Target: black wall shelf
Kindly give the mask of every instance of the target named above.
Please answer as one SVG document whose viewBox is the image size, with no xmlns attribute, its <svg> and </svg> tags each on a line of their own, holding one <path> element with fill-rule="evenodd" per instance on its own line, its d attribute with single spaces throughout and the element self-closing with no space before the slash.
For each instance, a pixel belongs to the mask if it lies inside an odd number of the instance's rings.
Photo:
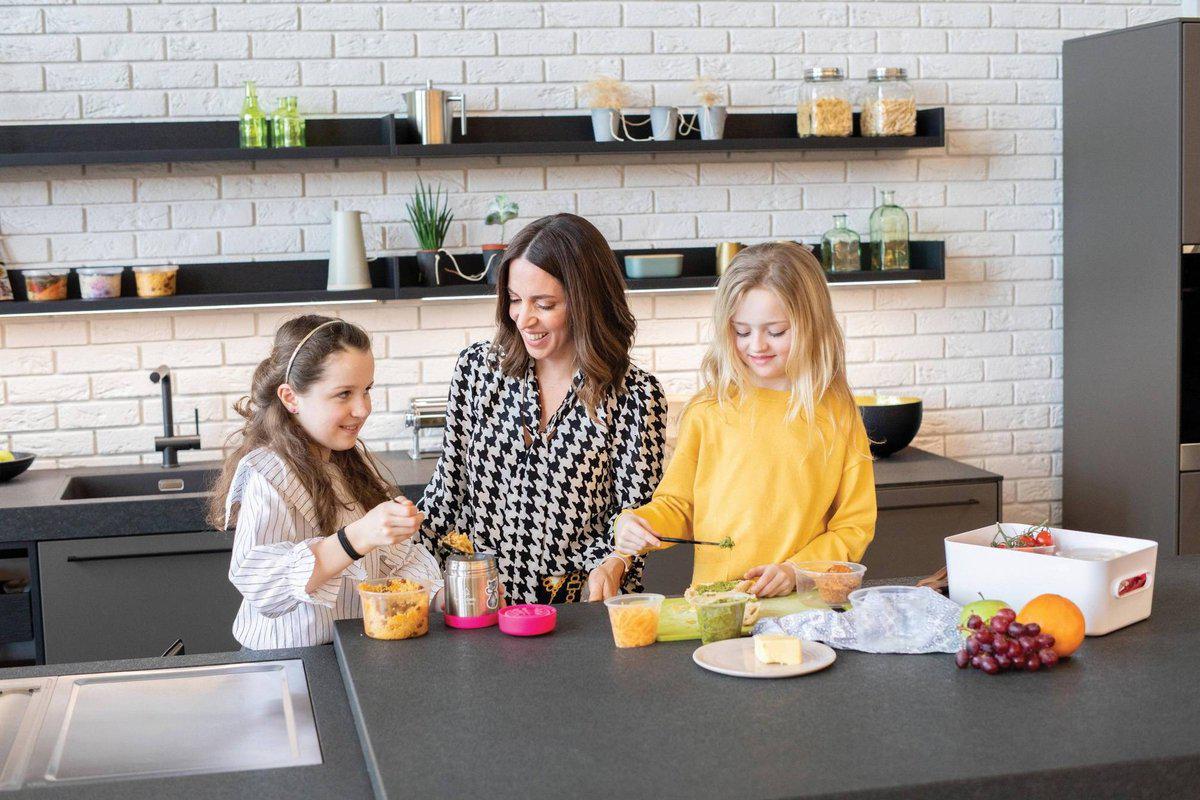
<svg viewBox="0 0 1200 800">
<path fill-rule="evenodd" d="M 944 108 L 918 110 L 916 137 L 863 137 L 858 134 L 858 114 L 855 118 L 855 136 L 840 138 L 796 137 L 794 113 L 730 113 L 722 140 L 701 140 L 697 131 L 673 141 L 595 143 L 589 115 L 472 117 L 466 136 L 444 145 L 422 145 L 404 120 L 393 117 L 312 119 L 307 123 L 307 148 L 239 149 L 236 121 L 101 123 L 0 126 L 0 167 L 9 166 L 307 159 L 415 157 L 423 158 L 558 154 L 702 153 L 775 150 L 881 150 L 943 147 L 945 143 Z M 647 117 L 630 114 L 628 120 L 637 124 Z M 650 129 L 644 125 L 635 128 L 639 133 Z"/>
<path fill-rule="evenodd" d="M 415 256 L 385 256 L 370 262 L 373 288 L 354 291 L 326 291 L 326 259 L 196 264 L 180 264 L 176 296 L 154 298 L 137 298 L 132 270 L 123 273 L 122 298 L 81 300 L 74 270 L 69 277 L 68 300 L 35 302 L 27 301 L 20 268 L 10 270 L 15 296 L 14 301 L 0 302 L 0 317 L 81 313 L 111 313 L 160 310 L 186 310 L 216 307 L 290 305 L 374 302 L 389 300 L 481 297 L 494 294 L 496 288 L 483 282 L 470 282 L 448 274 L 439 286 L 422 286 Z M 902 283 L 944 280 L 944 241 L 913 241 L 910 245 L 911 270 L 880 271 L 864 270 L 826 274 L 830 284 L 876 283 Z M 653 252 L 681 253 L 684 257 L 683 275 L 673 278 L 626 280 L 629 291 L 703 290 L 716 286 L 714 247 L 669 248 L 617 250 L 619 261 L 626 255 Z M 455 254 L 462 272 L 477 275 L 483 263 L 480 253 Z M 869 245 L 863 248 L 863 265 L 869 264 Z"/>
</svg>

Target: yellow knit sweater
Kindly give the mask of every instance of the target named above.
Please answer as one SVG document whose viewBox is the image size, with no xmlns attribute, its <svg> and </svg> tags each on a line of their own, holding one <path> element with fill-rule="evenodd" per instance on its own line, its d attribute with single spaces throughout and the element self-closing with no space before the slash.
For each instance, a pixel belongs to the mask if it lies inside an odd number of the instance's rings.
<svg viewBox="0 0 1200 800">
<path fill-rule="evenodd" d="M 855 407 L 824 400 L 816 409 L 817 431 L 801 418 L 787 420 L 788 392 L 751 389 L 743 402 L 721 406 L 712 400 L 692 404 L 682 419 L 676 448 L 663 480 L 649 503 L 632 511 L 660 535 L 718 541 L 729 535 L 736 545 L 730 550 L 714 547 L 695 547 L 693 584 L 739 578 L 752 566 L 786 561 L 829 560 L 859 561 L 873 537 L 877 513 L 873 470 L 865 428 Z"/>
</svg>

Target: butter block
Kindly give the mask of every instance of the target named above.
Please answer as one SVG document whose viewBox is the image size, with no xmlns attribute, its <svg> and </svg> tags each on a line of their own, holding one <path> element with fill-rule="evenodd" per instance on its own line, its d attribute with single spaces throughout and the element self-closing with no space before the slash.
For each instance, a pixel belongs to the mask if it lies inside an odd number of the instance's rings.
<svg viewBox="0 0 1200 800">
<path fill-rule="evenodd" d="M 802 662 L 802 644 L 799 638 L 783 634 L 760 634 L 753 637 L 754 641 L 755 657 L 760 663 L 769 664 L 798 665 Z"/>
</svg>

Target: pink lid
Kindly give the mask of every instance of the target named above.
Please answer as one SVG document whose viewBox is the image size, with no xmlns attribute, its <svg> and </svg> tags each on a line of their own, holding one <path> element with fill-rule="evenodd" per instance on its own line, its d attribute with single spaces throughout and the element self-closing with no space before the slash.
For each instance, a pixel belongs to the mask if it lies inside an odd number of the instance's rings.
<svg viewBox="0 0 1200 800">
<path fill-rule="evenodd" d="M 477 629 L 496 625 L 497 621 L 497 613 L 488 614 L 470 617 L 455 616 L 448 614 L 444 615 L 445 624 L 450 627 L 462 629 Z"/>
<path fill-rule="evenodd" d="M 516 636 L 534 636 L 552 632 L 556 626 L 557 612 L 553 606 L 537 604 L 523 604 L 502 608 L 499 613 L 499 627 L 502 632 Z"/>
</svg>

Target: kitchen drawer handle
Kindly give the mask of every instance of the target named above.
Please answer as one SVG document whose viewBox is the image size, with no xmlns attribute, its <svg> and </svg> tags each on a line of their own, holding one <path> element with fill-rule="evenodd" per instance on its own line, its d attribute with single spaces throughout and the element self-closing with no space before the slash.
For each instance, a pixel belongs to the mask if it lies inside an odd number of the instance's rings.
<svg viewBox="0 0 1200 800">
<path fill-rule="evenodd" d="M 965 500 L 948 501 L 937 503 L 926 503 L 888 506 L 878 506 L 878 511 L 892 511 L 951 507 L 980 505 L 980 500 L 972 498 Z"/>
<path fill-rule="evenodd" d="M 98 561 L 119 560 L 138 558 L 148 558 L 170 556 L 180 556 L 221 553 L 231 553 L 231 547 L 211 548 L 175 551 L 120 554 L 109 554 L 82 556 L 71 555 L 65 560 L 69 563 L 78 563 Z"/>
</svg>

